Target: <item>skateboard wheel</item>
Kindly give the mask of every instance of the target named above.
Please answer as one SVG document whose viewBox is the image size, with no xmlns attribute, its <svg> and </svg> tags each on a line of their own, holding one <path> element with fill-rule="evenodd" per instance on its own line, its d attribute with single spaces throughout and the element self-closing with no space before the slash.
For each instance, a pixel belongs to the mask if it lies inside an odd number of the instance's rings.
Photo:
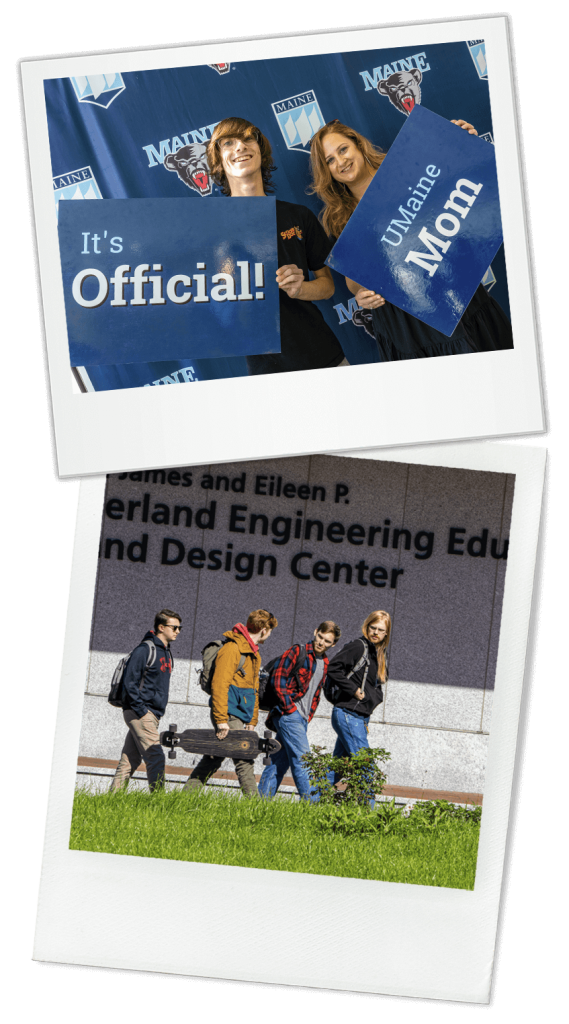
<svg viewBox="0 0 569 1024">
<path fill-rule="evenodd" d="M 169 727 L 169 731 L 173 733 L 176 733 L 177 731 L 177 724 L 170 724 Z"/>
<path fill-rule="evenodd" d="M 271 758 L 267 756 L 268 757 L 263 758 L 262 763 L 265 766 L 270 766 L 272 763 Z"/>
<path fill-rule="evenodd" d="M 168 758 L 172 760 L 176 759 L 177 753 L 175 749 L 171 749 L 168 754 Z"/>
</svg>

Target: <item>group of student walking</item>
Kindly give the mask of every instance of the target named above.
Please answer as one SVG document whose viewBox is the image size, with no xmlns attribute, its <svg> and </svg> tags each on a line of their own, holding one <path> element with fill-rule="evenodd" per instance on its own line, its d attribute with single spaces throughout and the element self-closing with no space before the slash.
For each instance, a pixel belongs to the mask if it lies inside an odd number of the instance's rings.
<svg viewBox="0 0 569 1024">
<path fill-rule="evenodd" d="M 317 790 L 311 783 L 303 755 L 310 752 L 308 727 L 317 710 L 326 683 L 328 692 L 333 692 L 332 726 L 336 735 L 334 756 L 348 757 L 369 746 L 368 727 L 371 714 L 383 699 L 382 683 L 387 680 L 386 651 L 390 639 L 391 621 L 388 613 L 380 610 L 369 614 L 362 625 L 362 636 L 344 645 L 331 659 L 328 654 L 342 636 L 339 626 L 331 620 L 322 621 L 307 644 L 295 644 L 274 660 L 270 676 L 272 704 L 265 726 L 275 732 L 281 747 L 264 770 L 257 789 L 253 759 L 233 759 L 243 795 L 273 797 L 289 769 L 300 798 L 317 802 Z M 124 716 L 129 730 L 111 788 L 117 789 L 124 785 L 145 759 L 150 790 L 164 781 L 165 761 L 157 726 L 167 706 L 172 661 L 169 647 L 181 631 L 181 617 L 166 609 L 156 615 L 154 630 L 149 631 L 129 659 L 123 679 L 126 701 Z M 224 641 L 216 656 L 211 681 L 210 716 L 218 740 L 225 740 L 230 730 L 255 730 L 259 716 L 259 676 L 262 662 L 260 650 L 278 624 L 274 614 L 260 608 L 222 635 Z M 201 788 L 220 768 L 224 759 L 223 752 L 218 756 L 205 755 L 194 768 L 183 789 Z M 159 655 L 149 664 L 148 647 L 154 645 Z M 338 783 L 338 775 L 330 780 Z"/>
<path fill-rule="evenodd" d="M 278 268 L 276 279 L 279 286 L 281 343 L 281 353 L 247 356 L 249 374 L 258 374 L 349 365 L 340 343 L 314 303 L 331 298 L 336 286 L 325 260 L 378 170 L 386 154 L 356 130 L 335 119 L 322 127 L 311 139 L 310 163 L 312 174 L 311 191 L 324 203 L 319 220 L 306 206 L 276 200 Z M 351 319 L 375 339 L 380 362 L 513 348 L 511 326 L 501 307 L 480 285 L 450 338 L 385 300 L 381 295 L 347 278 L 346 283 L 358 302 Z M 233 197 L 266 196 L 275 190 L 271 174 L 276 170 L 269 141 L 257 127 L 242 117 L 227 117 L 216 126 L 206 149 L 210 174 L 225 195 Z M 470 123 L 460 119 L 452 122 L 470 134 L 478 134 Z"/>
</svg>

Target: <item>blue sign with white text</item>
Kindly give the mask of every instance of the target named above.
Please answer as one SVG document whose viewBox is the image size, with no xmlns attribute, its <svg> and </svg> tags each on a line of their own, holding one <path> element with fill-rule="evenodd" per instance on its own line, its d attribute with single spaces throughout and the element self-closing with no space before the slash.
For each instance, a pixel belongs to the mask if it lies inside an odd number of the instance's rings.
<svg viewBox="0 0 569 1024">
<path fill-rule="evenodd" d="M 269 197 L 253 197 L 241 202 L 215 198 L 202 206 L 179 199 L 99 200 L 96 204 L 63 202 L 59 208 L 59 237 L 71 365 L 76 367 L 181 360 L 184 369 L 188 359 L 208 359 L 280 352 L 279 296 L 277 283 L 276 202 Z"/>
<path fill-rule="evenodd" d="M 412 111 L 326 261 L 334 269 L 364 287 L 375 291 L 395 305 L 450 337 L 503 241 L 494 147 L 418 104 Z"/>
</svg>

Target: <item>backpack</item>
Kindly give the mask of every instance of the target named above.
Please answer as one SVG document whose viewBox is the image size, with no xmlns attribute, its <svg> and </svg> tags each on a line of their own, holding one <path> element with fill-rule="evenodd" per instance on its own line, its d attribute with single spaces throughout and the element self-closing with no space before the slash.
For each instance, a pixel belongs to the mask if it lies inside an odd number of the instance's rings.
<svg viewBox="0 0 569 1024">
<path fill-rule="evenodd" d="M 272 679 L 275 670 L 283 655 L 279 655 L 273 659 L 265 666 L 261 668 L 259 676 L 259 710 L 266 711 L 271 711 L 276 706 L 278 702 Z M 293 675 L 298 680 L 298 671 L 303 668 L 307 657 L 306 647 L 300 644 L 300 649 Z"/>
<path fill-rule="evenodd" d="M 216 659 L 219 652 L 224 645 L 229 642 L 236 642 L 225 636 L 224 638 L 211 641 L 202 649 L 202 667 L 198 674 L 198 681 L 202 689 L 207 695 L 211 696 L 212 692 L 211 686 L 215 668 Z M 244 676 L 243 668 L 247 655 L 241 654 L 236 672 L 240 673 Z M 250 656 L 254 656 L 252 651 Z"/>
<path fill-rule="evenodd" d="M 360 687 L 364 689 L 370 666 L 369 651 L 366 643 L 362 640 L 364 647 L 364 651 L 361 657 L 358 661 L 346 676 L 349 679 L 358 673 L 365 664 L 365 669 Z M 335 706 L 340 701 L 343 692 L 342 688 L 327 675 L 324 685 L 324 694 L 327 700 Z"/>
<path fill-rule="evenodd" d="M 115 669 L 112 678 L 110 691 L 108 697 L 108 701 L 112 706 L 124 709 L 128 706 L 125 702 L 126 698 L 123 684 L 124 674 L 133 652 L 131 652 L 120 660 Z M 156 659 L 156 646 L 151 640 L 146 640 L 142 642 L 147 645 L 149 649 L 147 663 L 142 676 L 140 686 L 143 682 L 147 671 L 154 663 Z"/>
</svg>

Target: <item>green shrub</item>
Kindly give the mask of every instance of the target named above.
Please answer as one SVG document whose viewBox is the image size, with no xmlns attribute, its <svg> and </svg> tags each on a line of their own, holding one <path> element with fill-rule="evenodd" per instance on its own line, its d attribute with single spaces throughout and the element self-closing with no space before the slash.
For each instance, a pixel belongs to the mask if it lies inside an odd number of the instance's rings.
<svg viewBox="0 0 569 1024">
<path fill-rule="evenodd" d="M 433 829 L 440 825 L 454 822 L 480 824 L 482 810 L 480 806 L 472 808 L 459 806 L 444 800 L 436 801 L 417 801 L 409 817 L 413 825 L 420 827 Z"/>
<path fill-rule="evenodd" d="M 329 773 L 337 773 L 347 785 L 341 798 L 350 804 L 368 804 L 375 794 L 381 794 L 387 778 L 377 762 L 386 763 L 392 756 L 382 748 L 363 748 L 354 755 L 343 757 L 338 757 L 326 752 L 323 747 L 312 745 L 311 752 L 303 756 L 312 785 L 317 789 L 322 803 L 332 803 L 339 795 L 334 786 L 329 780 Z"/>
</svg>

